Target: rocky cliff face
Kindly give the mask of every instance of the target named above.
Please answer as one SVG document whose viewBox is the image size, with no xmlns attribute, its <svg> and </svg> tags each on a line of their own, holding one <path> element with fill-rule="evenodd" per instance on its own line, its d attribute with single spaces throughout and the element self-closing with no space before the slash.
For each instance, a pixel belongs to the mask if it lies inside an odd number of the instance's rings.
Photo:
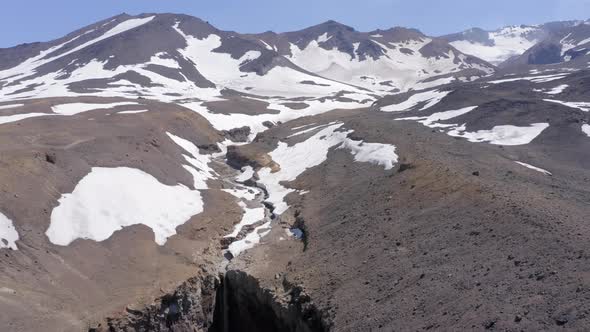
<svg viewBox="0 0 590 332">
<path fill-rule="evenodd" d="M 178 332 L 205 331 L 213 324 L 213 314 L 215 307 L 217 290 L 221 283 L 217 277 L 209 275 L 201 278 L 192 278 L 182 284 L 173 292 L 160 297 L 154 304 L 143 308 L 127 308 L 126 313 L 119 317 L 108 318 L 105 322 L 97 324 L 89 328 L 88 332 L 98 332 L 102 331 L 121 332 L 174 331 Z"/>
<path fill-rule="evenodd" d="M 154 304 L 141 308 L 127 308 L 125 313 L 116 317 L 107 318 L 105 322 L 96 323 L 89 327 L 88 332 L 143 332 L 158 331 L 191 332 L 196 331 L 219 332 L 272 332 L 276 331 L 297 332 L 322 332 L 329 331 L 331 327 L 330 318 L 318 309 L 300 287 L 292 285 L 283 279 L 283 288 L 279 291 L 262 288 L 256 278 L 238 270 L 231 270 L 219 276 L 207 275 L 201 278 L 192 278 L 180 285 L 176 290 L 157 299 Z"/>
</svg>

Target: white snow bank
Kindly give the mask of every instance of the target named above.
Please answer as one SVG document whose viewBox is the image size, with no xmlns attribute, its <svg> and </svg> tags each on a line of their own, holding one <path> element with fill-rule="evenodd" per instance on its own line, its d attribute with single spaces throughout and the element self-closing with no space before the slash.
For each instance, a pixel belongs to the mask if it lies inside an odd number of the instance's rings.
<svg viewBox="0 0 590 332">
<path fill-rule="evenodd" d="M 548 175 L 552 175 L 552 173 L 548 171 L 541 168 L 536 167 L 526 163 L 518 161 L 514 161 L 518 164 L 528 168 L 542 173 Z"/>
<path fill-rule="evenodd" d="M 252 178 L 254 174 L 254 171 L 252 167 L 250 166 L 246 166 L 241 169 L 242 173 L 234 179 L 238 182 L 244 182 Z"/>
<path fill-rule="evenodd" d="M 571 108 L 575 108 L 583 111 L 586 112 L 590 111 L 590 102 L 569 102 L 556 100 L 550 99 L 543 99 L 543 100 L 548 102 L 557 103 Z"/>
<path fill-rule="evenodd" d="M 528 80 L 534 83 L 543 83 L 561 79 L 566 77 L 566 76 L 570 74 L 564 73 L 561 73 L 557 74 L 537 76 L 532 76 L 512 78 L 495 80 L 494 81 L 490 81 L 487 83 L 496 84 L 519 81 L 524 80 Z"/>
<path fill-rule="evenodd" d="M 175 59 L 171 58 L 170 57 L 166 52 L 160 52 L 151 57 L 150 61 L 147 66 L 150 64 L 162 66 L 174 69 L 181 69 L 180 65 L 179 64 Z"/>
<path fill-rule="evenodd" d="M 549 91 L 545 92 L 547 94 L 554 95 L 562 93 L 563 91 L 569 87 L 570 86 L 566 84 L 562 84 L 554 88 Z"/>
<path fill-rule="evenodd" d="M 50 116 L 53 114 L 45 113 L 26 113 L 24 114 L 18 114 L 6 116 L 0 116 L 0 124 L 4 124 L 8 123 L 15 122 L 29 118 L 44 116 Z"/>
<path fill-rule="evenodd" d="M 111 109 L 118 106 L 129 106 L 138 105 L 137 103 L 131 102 L 120 102 L 118 103 L 99 104 L 85 103 L 75 103 L 63 104 L 52 106 L 52 111 L 57 114 L 64 115 L 73 115 L 98 109 Z"/>
<path fill-rule="evenodd" d="M 353 131 L 337 131 L 343 124 L 339 123 L 330 125 L 320 130 L 308 139 L 304 141 L 291 146 L 283 142 L 279 142 L 277 148 L 269 154 L 273 161 L 280 165 L 280 170 L 272 173 L 270 168 L 266 167 L 258 171 L 260 183 L 264 185 L 269 196 L 266 200 L 275 207 L 274 211 L 278 216 L 289 208 L 284 199 L 287 195 L 296 190 L 284 187 L 281 183 L 295 180 L 298 176 L 310 168 L 319 165 L 326 160 L 330 148 L 337 147 L 350 149 L 356 161 L 373 163 L 381 165 L 389 170 L 397 160 L 394 146 L 390 145 L 374 143 L 365 143 L 361 141 L 352 141 L 346 136 Z"/>
<path fill-rule="evenodd" d="M 18 250 L 17 245 L 16 247 L 16 242 L 19 238 L 18 233 L 13 225 L 12 221 L 7 217 L 4 214 L 0 213 L 0 248 L 10 248 L 14 250 Z"/>
<path fill-rule="evenodd" d="M 496 126 L 489 130 L 480 130 L 476 132 L 467 132 L 465 126 L 457 127 L 447 133 L 451 136 L 465 138 L 472 142 L 488 142 L 495 145 L 521 145 L 528 144 L 550 126 L 548 123 L 534 123 L 527 127 L 519 127 L 510 125 Z"/>
<path fill-rule="evenodd" d="M 429 116 L 425 117 L 413 117 L 399 118 L 395 120 L 416 120 L 426 126 L 431 128 L 444 127 L 450 127 L 457 126 L 454 124 L 441 124 L 437 122 L 451 119 L 470 112 L 477 108 L 477 106 L 470 106 L 472 107 L 467 107 L 456 110 L 452 110 L 441 112 L 434 113 Z"/>
<path fill-rule="evenodd" d="M 244 213 L 240 222 L 234 227 L 234 231 L 230 234 L 226 235 L 225 238 L 238 236 L 242 229 L 247 226 L 252 225 L 264 219 L 265 217 L 265 211 L 264 207 L 254 208 L 248 208 L 244 202 L 239 202 L 240 207 L 243 209 Z"/>
<path fill-rule="evenodd" d="M 289 138 L 290 138 L 308 133 L 325 127 L 337 123 L 335 122 L 330 122 L 332 123 L 324 124 L 323 124 L 315 126 L 300 130 L 286 137 Z"/>
<path fill-rule="evenodd" d="M 294 131 L 308 127 L 316 125 L 316 123 L 308 123 L 310 124 L 306 124 L 301 126 L 291 128 L 292 131 Z"/>
<path fill-rule="evenodd" d="M 418 93 L 411 96 L 405 101 L 401 103 L 389 105 L 381 108 L 381 111 L 386 112 L 398 112 L 408 110 L 423 102 L 427 102 L 420 110 L 425 110 L 439 103 L 442 99 L 448 95 L 452 91 L 444 91 L 433 90 L 429 91 Z"/>
<path fill-rule="evenodd" d="M 192 174 L 194 182 L 194 189 L 208 189 L 207 180 L 216 177 L 216 172 L 207 165 L 211 162 L 212 156 L 210 155 L 206 155 L 200 154 L 198 147 L 191 142 L 187 140 L 167 132 L 167 134 L 173 141 L 175 143 L 187 152 L 189 152 L 192 156 L 184 154 L 183 157 L 191 164 L 183 166 Z"/>
<path fill-rule="evenodd" d="M 151 228 L 155 235 L 156 244 L 164 245 L 168 238 L 176 233 L 176 227 L 183 224 L 193 216 L 203 211 L 203 201 L 199 191 L 194 191 L 182 185 L 168 186 L 161 183 L 151 175 L 140 170 L 126 167 L 112 168 L 104 168 L 94 167 L 76 186 L 72 193 L 63 195 L 59 200 L 59 205 L 51 212 L 51 222 L 46 234 L 51 242 L 57 245 L 65 246 L 77 239 L 90 239 L 96 241 L 102 241 L 108 239 L 114 232 L 131 225 L 142 224 Z"/>
<path fill-rule="evenodd" d="M 7 105 L 2 105 L 0 106 L 0 110 L 7 109 L 15 108 L 24 106 L 24 104 L 11 104 Z"/>
<path fill-rule="evenodd" d="M 397 160 L 396 147 L 388 144 L 374 143 L 368 143 L 346 139 L 340 147 L 341 148 L 349 149 L 354 156 L 354 160 L 360 162 L 367 162 L 383 166 L 387 170 L 392 169 Z"/>
<path fill-rule="evenodd" d="M 150 110 L 135 110 L 133 111 L 122 111 L 116 113 L 118 114 L 136 114 L 148 112 Z"/>
<path fill-rule="evenodd" d="M 583 124 L 581 128 L 582 132 L 583 132 L 588 136 L 590 137 L 590 125 L 588 124 Z"/>
<path fill-rule="evenodd" d="M 272 223 L 268 222 L 258 227 L 257 227 L 242 240 L 236 241 L 230 244 L 228 249 L 231 254 L 235 257 L 244 251 L 253 248 L 256 244 L 260 243 L 261 239 L 270 233 L 271 229 L 271 224 Z"/>
<path fill-rule="evenodd" d="M 0 124 L 2 124 L 14 122 L 29 118 L 44 116 L 48 116 L 59 115 L 69 116 L 97 109 L 110 109 L 114 107 L 120 106 L 124 106 L 137 105 L 137 103 L 124 102 L 122 103 L 98 104 L 81 103 L 77 103 L 63 104 L 52 106 L 52 111 L 56 114 L 48 113 L 31 113 L 17 114 L 6 116 L 0 116 Z M 129 112 L 137 112 L 135 111 L 126 111 Z"/>
</svg>

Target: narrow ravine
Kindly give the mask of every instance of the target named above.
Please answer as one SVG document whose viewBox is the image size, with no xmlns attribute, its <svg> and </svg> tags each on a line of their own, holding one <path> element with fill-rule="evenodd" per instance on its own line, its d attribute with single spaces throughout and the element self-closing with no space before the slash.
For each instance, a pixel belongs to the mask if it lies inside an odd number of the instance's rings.
<svg viewBox="0 0 590 332">
<path fill-rule="evenodd" d="M 244 214 L 239 224 L 234 226 L 233 232 L 225 236 L 223 242 L 225 248 L 223 255 L 225 259 L 224 266 L 226 266 L 234 257 L 258 244 L 265 235 L 270 231 L 274 217 L 272 205 L 265 202 L 268 197 L 267 191 L 258 186 L 254 178 L 256 173 L 252 169 L 250 178 L 242 177 L 245 172 L 234 170 L 227 162 L 225 156 L 213 160 L 217 166 L 224 170 L 221 174 L 221 181 L 230 188 L 223 188 L 229 193 L 236 197 L 243 210 Z M 249 213 L 255 210 L 263 210 L 262 217 L 258 220 L 247 220 Z M 244 192 L 253 193 L 249 195 Z"/>
<path fill-rule="evenodd" d="M 300 287 L 283 280 L 280 294 L 261 286 L 259 280 L 246 272 L 233 269 L 230 264 L 235 257 L 229 249 L 237 243 L 242 247 L 252 248 L 259 243 L 255 240 L 268 233 L 273 222 L 276 218 L 273 212 L 273 206 L 264 201 L 269 197 L 265 190 L 259 187 L 253 178 L 245 179 L 240 172 L 228 165 L 224 155 L 212 160 L 218 168 L 219 180 L 225 184 L 223 190 L 232 194 L 248 209 L 264 209 L 263 218 L 243 226 L 236 237 L 225 237 L 222 243 L 225 248 L 216 273 L 214 269 L 197 277 L 189 279 L 172 292 L 162 296 L 151 305 L 141 310 L 127 310 L 125 316 L 106 320 L 106 325 L 90 326 L 88 332 L 111 331 L 194 331 L 223 332 L 254 331 L 262 332 L 281 331 L 306 332 L 321 332 L 330 330 L 330 325 L 323 318 L 322 313 Z"/>
<path fill-rule="evenodd" d="M 224 263 L 216 293 L 216 299 L 212 325 L 207 331 L 212 332 L 236 332 L 247 331 L 268 332 L 277 331 L 318 332 L 329 331 L 331 324 L 323 318 L 323 313 L 313 303 L 308 295 L 299 287 L 283 279 L 281 291 L 267 289 L 261 286 L 259 280 L 246 272 L 233 269 L 230 262 L 236 258 L 230 249 L 234 245 L 241 242 L 250 249 L 260 243 L 248 243 L 248 238 L 259 242 L 270 230 L 277 219 L 273 205 L 267 202 L 269 195 L 265 188 L 256 181 L 256 171 L 250 167 L 237 170 L 231 166 L 226 157 L 213 160 L 219 166 L 225 169 L 221 180 L 232 188 L 246 188 L 255 193 L 254 198 L 248 201 L 246 197 L 235 196 L 242 202 L 246 202 L 252 208 L 264 208 L 264 217 L 254 223 L 244 226 L 238 236 L 227 242 L 228 249 L 224 251 Z"/>
</svg>

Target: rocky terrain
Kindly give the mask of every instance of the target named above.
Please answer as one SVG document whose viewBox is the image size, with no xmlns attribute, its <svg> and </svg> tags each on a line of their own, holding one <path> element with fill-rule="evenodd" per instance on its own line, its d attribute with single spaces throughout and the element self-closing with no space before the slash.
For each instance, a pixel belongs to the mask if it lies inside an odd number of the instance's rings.
<svg viewBox="0 0 590 332">
<path fill-rule="evenodd" d="M 223 31 L 195 17 L 172 14 L 120 15 L 83 28 L 57 40 L 0 49 L 0 227 L 0 331 L 340 331 L 491 330 L 516 331 L 584 330 L 590 323 L 588 260 L 590 229 L 586 222 L 590 197 L 590 76 L 588 52 L 590 33 L 588 22 L 556 22 L 535 26 L 505 27 L 493 32 L 477 29 L 438 38 L 402 26 L 363 33 L 333 20 L 296 32 L 251 34 Z"/>
</svg>

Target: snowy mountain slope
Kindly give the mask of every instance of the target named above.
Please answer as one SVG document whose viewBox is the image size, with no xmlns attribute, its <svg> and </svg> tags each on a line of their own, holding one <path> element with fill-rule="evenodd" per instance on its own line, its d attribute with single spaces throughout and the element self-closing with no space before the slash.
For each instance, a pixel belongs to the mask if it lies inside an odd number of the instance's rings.
<svg viewBox="0 0 590 332">
<path fill-rule="evenodd" d="M 551 33 L 549 37 L 532 47 L 520 56 L 506 62 L 503 66 L 513 68 L 526 66 L 545 65 L 560 65 L 564 67 L 575 68 L 587 68 L 590 60 L 590 23 L 587 21 L 570 26 L 564 27 Z"/>
<path fill-rule="evenodd" d="M 37 55 L 22 59 L 21 64 L 0 71 L 1 97 L 8 99 L 68 95 L 73 96 L 82 94 L 154 97 L 163 100 L 186 98 L 210 98 L 223 89 L 231 88 L 241 91 L 247 91 L 256 86 L 259 94 L 295 93 L 299 95 L 309 95 L 309 89 L 298 82 L 314 79 L 325 85 L 312 94 L 324 96 L 346 89 L 356 89 L 309 75 L 276 54 L 231 32 L 223 32 L 196 18 L 180 15 L 143 15 L 137 18 L 120 16 L 99 26 L 90 26 L 77 35 L 59 43 L 50 43 Z M 174 88 L 174 94 L 165 92 Z M 336 86 L 327 88 L 331 84 Z"/>
<path fill-rule="evenodd" d="M 474 28 L 457 34 L 449 35 L 441 37 L 447 40 L 457 49 L 467 54 L 470 54 L 485 60 L 495 65 L 498 65 L 512 57 L 520 55 L 533 46 L 545 38 L 545 32 L 539 26 L 509 26 L 498 30 L 489 32 L 478 28 Z"/>
<path fill-rule="evenodd" d="M 143 14 L 136 17 L 121 15 L 84 28 L 56 41 L 0 50 L 0 59 L 7 59 L 0 69 L 0 100 L 7 101 L 35 98 L 91 96 L 104 97 L 145 98 L 175 103 L 188 107 L 206 117 L 220 131 L 246 126 L 250 127 L 250 138 L 267 127 L 263 123 L 275 123 L 340 108 L 368 107 L 378 96 L 393 92 L 446 84 L 456 80 L 467 81 L 491 74 L 495 69 L 484 61 L 463 54 L 444 42 L 427 37 L 416 30 L 400 28 L 363 33 L 332 21 L 300 31 L 281 34 L 242 35 L 231 31 L 222 31 L 199 19 L 185 15 L 163 14 Z M 258 114 L 215 114 L 204 103 L 225 100 L 228 93 L 240 95 L 244 98 L 268 103 L 270 109 L 279 110 L 280 114 L 268 115 L 262 108 Z M 298 105 L 295 111 L 289 105 Z"/>
<path fill-rule="evenodd" d="M 353 108 L 367 106 L 376 99 L 374 92 L 322 77 L 302 69 L 280 54 L 234 32 L 221 31 L 199 19 L 185 15 L 163 14 L 146 14 L 135 17 L 121 15 L 82 29 L 57 41 L 10 49 L 0 50 L 0 58 L 12 59 L 0 69 L 0 100 L 19 100 L 32 98 L 92 96 L 105 97 L 145 98 L 176 103 L 188 107 L 210 119 L 218 129 L 230 129 L 247 125 L 251 127 L 251 138 L 266 127 L 261 124 L 266 121 L 277 122 L 338 108 Z M 223 96 L 229 93 L 239 94 L 266 102 L 283 112 L 277 116 L 265 117 L 263 108 L 258 114 L 232 116 L 228 115 L 213 116 L 203 102 L 226 100 Z M 287 106 L 292 98 L 306 108 L 300 112 L 295 112 Z M 12 60 L 19 51 L 22 57 L 19 62 Z"/>
<path fill-rule="evenodd" d="M 328 22 L 299 31 L 278 34 L 268 33 L 248 36 L 253 40 L 257 40 L 270 50 L 275 50 L 300 67 L 324 77 L 381 92 L 405 91 L 421 83 L 425 85 L 436 85 L 436 78 L 449 82 L 457 78 L 472 79 L 490 74 L 494 71 L 493 67 L 483 61 L 463 54 L 444 42 L 427 37 L 417 30 L 401 28 L 368 32 L 357 32 L 352 28 L 333 21 Z"/>
<path fill-rule="evenodd" d="M 462 138 L 472 142 L 480 142 L 503 146 L 526 145 L 541 142 L 545 145 L 551 145 L 551 137 L 568 137 L 572 140 L 579 140 L 582 132 L 580 125 L 590 121 L 587 115 L 590 103 L 587 87 L 589 82 L 588 70 L 571 71 L 554 68 L 552 71 L 537 72 L 525 74 L 519 73 L 512 73 L 502 77 L 493 77 L 472 83 L 451 85 L 440 88 L 395 95 L 381 99 L 374 104 L 374 110 L 395 114 L 397 121 L 413 121 L 453 137 Z"/>
<path fill-rule="evenodd" d="M 532 47 L 543 41 L 553 38 L 570 28 L 584 25 L 585 22 L 577 21 L 562 21 L 560 22 L 552 22 L 540 25 L 532 25 L 508 26 L 492 31 L 486 31 L 479 28 L 473 28 L 462 32 L 441 37 L 447 41 L 462 52 L 481 58 L 495 65 L 499 65 L 512 58 L 520 56 Z"/>
</svg>

